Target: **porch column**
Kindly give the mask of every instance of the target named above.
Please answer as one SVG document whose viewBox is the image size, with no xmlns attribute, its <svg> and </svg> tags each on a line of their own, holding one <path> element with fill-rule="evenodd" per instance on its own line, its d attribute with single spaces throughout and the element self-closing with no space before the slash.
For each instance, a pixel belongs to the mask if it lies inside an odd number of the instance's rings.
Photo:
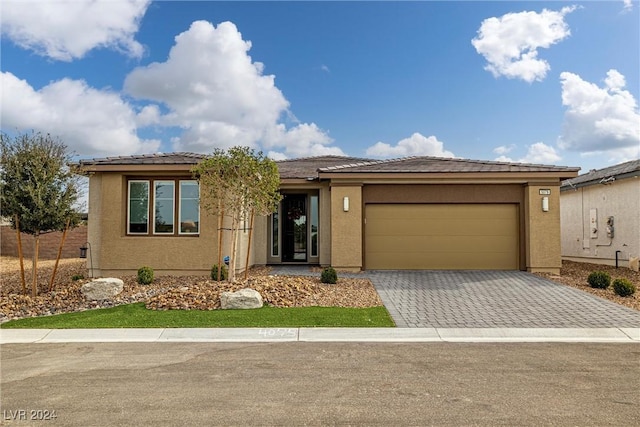
<svg viewBox="0 0 640 427">
<path fill-rule="evenodd" d="M 559 184 L 531 184 L 524 187 L 525 215 L 526 267 L 528 272 L 546 272 L 559 274 L 561 265 L 561 245 Z M 547 199 L 543 206 L 543 198 Z"/>
<path fill-rule="evenodd" d="M 363 257 L 362 253 L 363 237 L 362 233 L 363 227 L 362 220 L 363 216 L 362 209 L 362 184 L 331 184 L 331 266 L 337 269 L 357 271 L 361 270 Z"/>
</svg>

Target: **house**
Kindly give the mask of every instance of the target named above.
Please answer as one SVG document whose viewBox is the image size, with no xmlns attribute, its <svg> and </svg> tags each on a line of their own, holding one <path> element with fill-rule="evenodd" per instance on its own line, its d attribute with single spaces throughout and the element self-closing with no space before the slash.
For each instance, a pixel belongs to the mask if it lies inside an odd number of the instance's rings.
<svg viewBox="0 0 640 427">
<path fill-rule="evenodd" d="M 334 156 L 324 156 L 278 161 L 282 199 L 277 213 L 256 219 L 253 229 L 253 241 L 248 251 L 248 232 L 240 233 L 238 254 L 249 253 L 251 266 L 287 263 L 322 265 L 352 271 L 380 269 L 489 269 L 558 272 L 561 265 L 559 191 L 560 181 L 577 176 L 578 168 L 429 157 L 411 157 L 389 160 L 379 160 Z M 217 219 L 198 205 L 199 183 L 192 178 L 190 170 L 204 155 L 190 153 L 173 153 L 84 160 L 79 164 L 89 179 L 89 257 L 96 276 L 131 274 L 144 264 L 153 267 L 157 274 L 207 274 L 217 258 Z M 245 264 L 239 259 L 236 267 L 241 269 Z"/>
<path fill-rule="evenodd" d="M 560 190 L 562 242 L 562 258 L 570 260 L 602 264 L 628 266 L 630 258 L 637 258 L 640 254 L 640 160 L 634 160 L 598 170 L 593 170 L 574 178 L 563 181 Z"/>
</svg>

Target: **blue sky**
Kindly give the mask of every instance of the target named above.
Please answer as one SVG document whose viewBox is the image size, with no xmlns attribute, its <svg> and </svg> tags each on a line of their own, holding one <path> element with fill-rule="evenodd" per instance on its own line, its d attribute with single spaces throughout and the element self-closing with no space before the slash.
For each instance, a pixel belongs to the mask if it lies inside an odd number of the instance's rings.
<svg viewBox="0 0 640 427">
<path fill-rule="evenodd" d="M 486 2 L 246 2 L 113 0 L 92 2 L 4 0 L 1 5 L 1 123 L 3 132 L 35 130 L 55 134 L 82 158 L 178 151 L 210 152 L 214 149 L 247 144 L 277 159 L 330 154 L 383 158 L 423 155 L 579 166 L 585 171 L 640 157 L 640 14 L 638 1 Z"/>
</svg>

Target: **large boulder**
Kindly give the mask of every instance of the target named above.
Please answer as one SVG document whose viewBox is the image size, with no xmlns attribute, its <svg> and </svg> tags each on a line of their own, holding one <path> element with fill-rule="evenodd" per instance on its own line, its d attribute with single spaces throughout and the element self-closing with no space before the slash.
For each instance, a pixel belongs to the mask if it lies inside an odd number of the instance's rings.
<svg viewBox="0 0 640 427">
<path fill-rule="evenodd" d="M 246 288 L 235 292 L 223 292 L 220 297 L 221 309 L 251 309 L 263 307 L 263 300 L 260 294 L 256 291 L 250 288 Z"/>
<path fill-rule="evenodd" d="M 86 301 L 103 300 L 109 300 L 116 296 L 122 292 L 124 283 L 121 279 L 115 278 L 99 278 L 85 284 L 81 287 L 81 291 Z"/>
</svg>

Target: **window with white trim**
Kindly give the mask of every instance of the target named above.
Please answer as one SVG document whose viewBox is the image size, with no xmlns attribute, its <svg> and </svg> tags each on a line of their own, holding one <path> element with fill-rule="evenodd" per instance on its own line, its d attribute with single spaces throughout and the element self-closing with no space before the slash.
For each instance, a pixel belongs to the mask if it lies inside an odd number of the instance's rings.
<svg viewBox="0 0 640 427">
<path fill-rule="evenodd" d="M 195 180 L 165 179 L 133 179 L 128 181 L 127 230 L 128 235 L 153 235 L 160 236 L 199 235 L 199 183 Z M 150 218 L 152 225 L 150 229 Z"/>
</svg>

